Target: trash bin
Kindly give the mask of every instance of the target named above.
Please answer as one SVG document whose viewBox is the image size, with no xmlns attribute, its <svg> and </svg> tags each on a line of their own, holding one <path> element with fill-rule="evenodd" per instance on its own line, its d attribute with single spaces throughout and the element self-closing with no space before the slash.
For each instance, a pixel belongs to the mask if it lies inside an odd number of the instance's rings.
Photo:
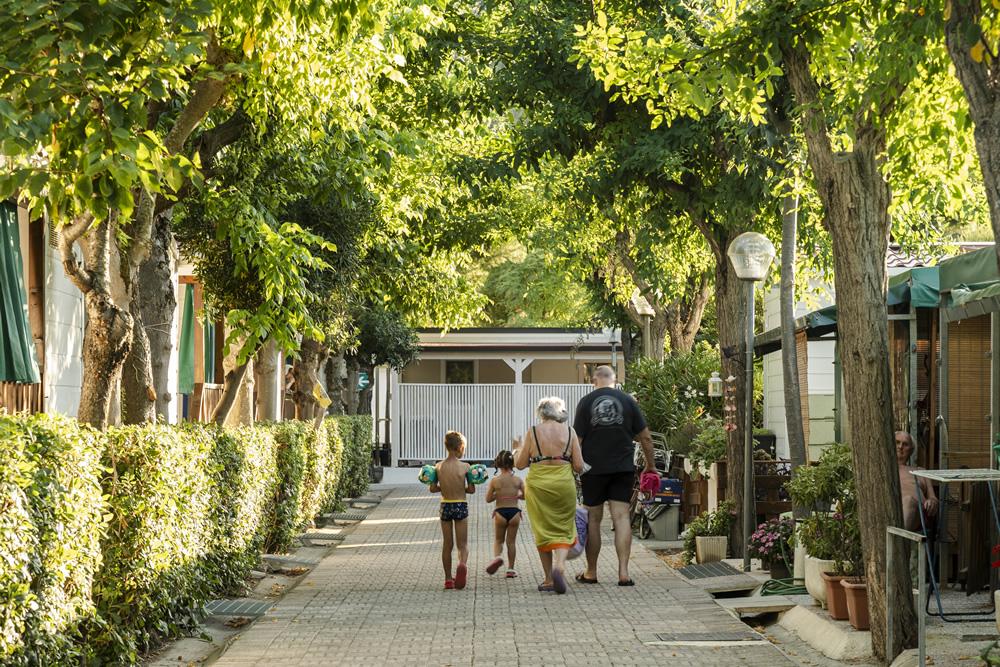
<svg viewBox="0 0 1000 667">
<path fill-rule="evenodd" d="M 651 528 L 653 539 L 663 541 L 675 541 L 679 539 L 680 509 L 679 505 L 653 504 L 646 509 L 646 517 Z"/>
</svg>

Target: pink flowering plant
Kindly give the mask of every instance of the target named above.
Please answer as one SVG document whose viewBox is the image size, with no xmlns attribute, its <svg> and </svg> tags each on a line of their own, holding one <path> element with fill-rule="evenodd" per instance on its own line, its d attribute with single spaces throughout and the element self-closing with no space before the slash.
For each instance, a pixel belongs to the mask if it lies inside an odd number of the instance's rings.
<svg viewBox="0 0 1000 667">
<path fill-rule="evenodd" d="M 773 563 L 784 562 L 788 565 L 793 553 L 791 542 L 794 529 L 794 523 L 792 519 L 786 518 L 772 519 L 759 525 L 750 537 L 749 548 L 751 555 Z"/>
</svg>

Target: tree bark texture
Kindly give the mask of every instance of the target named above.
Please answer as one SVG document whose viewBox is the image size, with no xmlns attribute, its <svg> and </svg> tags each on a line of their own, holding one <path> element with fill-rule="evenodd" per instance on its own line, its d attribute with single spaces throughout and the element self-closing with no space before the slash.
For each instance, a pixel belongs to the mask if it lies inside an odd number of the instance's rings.
<svg viewBox="0 0 1000 667">
<path fill-rule="evenodd" d="M 370 366 L 365 366 L 360 369 L 368 374 L 369 380 L 369 385 L 359 392 L 358 400 L 359 404 L 357 414 L 368 415 L 372 415 L 372 402 L 374 382 L 373 383 L 374 373 L 374 369 Z"/>
<path fill-rule="evenodd" d="M 319 381 L 319 369 L 326 359 L 327 353 L 323 345 L 314 339 L 306 337 L 302 341 L 299 351 L 299 357 L 293 362 L 293 373 L 295 380 L 294 400 L 298 419 L 307 421 L 313 419 L 321 409 L 320 405 L 313 394 L 313 388 Z"/>
<path fill-rule="evenodd" d="M 83 374 L 85 379 L 82 383 L 78 419 L 102 430 L 107 427 L 111 401 L 120 371 L 132 342 L 132 319 L 128 312 L 116 305 L 108 294 L 101 290 L 91 290 L 85 294 L 85 304 L 87 319 L 83 345 Z"/>
<path fill-rule="evenodd" d="M 123 419 L 125 423 L 137 424 L 154 420 L 157 415 L 168 420 L 174 396 L 169 387 L 170 360 L 173 347 L 172 332 L 177 303 L 173 283 L 173 274 L 176 261 L 176 253 L 168 214 L 158 216 L 154 229 L 150 253 L 137 273 L 136 298 L 132 300 L 131 309 L 134 321 L 132 350 L 126 360 L 122 375 Z"/>
<path fill-rule="evenodd" d="M 359 373 L 359 367 L 356 359 L 347 359 L 347 375 L 345 391 L 346 395 L 346 410 L 348 415 L 354 415 L 358 414 L 359 400 L 359 393 L 357 389 Z"/>
<path fill-rule="evenodd" d="M 981 0 L 956 0 L 948 3 L 951 8 L 951 14 L 945 25 L 946 44 L 969 106 L 970 115 L 974 124 L 974 137 L 989 208 L 991 223 L 995 238 L 1000 239 L 1000 65 L 996 58 L 986 53 L 977 61 L 971 53 L 981 35 L 980 24 L 983 12 Z M 1000 264 L 1000 243 L 995 247 Z"/>
<path fill-rule="evenodd" d="M 346 373 L 344 358 L 342 352 L 332 355 L 327 360 L 325 371 L 325 378 L 328 395 L 331 400 L 331 404 L 328 409 L 328 414 L 335 415 L 341 415 L 345 414 L 345 407 L 343 399 L 344 387 L 344 382 L 343 377 Z"/>
<path fill-rule="evenodd" d="M 244 384 L 244 380 L 249 371 L 250 361 L 225 370 L 223 394 L 211 418 L 214 423 L 222 425 L 231 423 L 231 419 L 240 412 L 236 408 L 240 396 L 240 391 Z"/>
<path fill-rule="evenodd" d="M 824 209 L 824 222 L 833 240 L 839 340 L 847 415 L 849 419 L 859 518 L 868 589 L 873 649 L 877 657 L 890 662 L 903 648 L 915 645 L 917 624 L 908 569 L 903 566 L 886 573 L 885 538 L 887 526 L 903 525 L 898 470 L 894 455 L 886 309 L 886 255 L 890 225 L 888 213 L 891 192 L 881 172 L 885 133 L 871 120 L 859 120 L 852 152 L 836 153 L 832 148 L 816 82 L 809 69 L 809 54 L 804 45 L 782 45 L 785 69 L 802 114 L 809 162 Z M 895 644 L 885 656 L 886 606 L 893 606 Z M 894 599 L 886 600 L 886 577 L 894 577 Z M 906 558 L 906 548 L 897 541 L 897 557 Z"/>
<path fill-rule="evenodd" d="M 257 418 L 261 421 L 276 421 L 280 419 L 281 396 L 279 394 L 279 379 L 283 380 L 283 365 L 279 363 L 278 348 L 273 339 L 269 339 L 263 346 L 257 358 L 256 367 L 259 383 L 257 390 Z"/>
<path fill-rule="evenodd" d="M 797 223 L 798 197 L 787 193 L 782 202 L 782 234 L 781 257 L 780 307 L 782 334 L 782 363 L 786 434 L 792 465 L 792 475 L 806 462 L 806 447 L 799 379 L 799 367 L 795 334 L 795 258 L 797 243 Z M 797 506 L 793 508 L 795 518 L 806 518 L 809 509 Z"/>
<path fill-rule="evenodd" d="M 722 251 L 717 257 L 715 289 L 721 359 L 721 374 L 723 378 L 734 377 L 735 399 L 734 430 L 728 430 L 726 463 L 727 479 L 726 498 L 733 501 L 737 512 L 730 537 L 733 555 L 742 555 L 744 549 L 743 498 L 745 467 L 746 375 L 745 362 L 746 356 L 746 325 L 748 313 L 744 283 L 738 279 L 725 254 L 730 239 L 728 234 L 723 234 L 718 244 Z"/>
</svg>

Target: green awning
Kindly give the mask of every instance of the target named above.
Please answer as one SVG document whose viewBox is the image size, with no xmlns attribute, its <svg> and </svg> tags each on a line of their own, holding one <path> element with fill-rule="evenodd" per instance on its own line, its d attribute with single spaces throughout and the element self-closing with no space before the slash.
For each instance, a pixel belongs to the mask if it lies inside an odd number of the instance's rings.
<svg viewBox="0 0 1000 667">
<path fill-rule="evenodd" d="M 816 311 L 811 312 L 795 320 L 795 329 L 796 333 L 804 331 L 809 340 L 819 340 L 830 333 L 836 331 L 836 321 L 837 311 L 836 306 L 832 305 Z M 781 349 L 781 327 L 777 327 L 754 337 L 754 349 L 756 354 L 761 355 L 767 354 Z"/>
<path fill-rule="evenodd" d="M 185 285 L 179 345 L 179 360 L 178 393 L 183 394 L 192 394 L 194 389 L 194 329 L 195 325 L 194 310 L 194 285 L 189 283 Z"/>
<path fill-rule="evenodd" d="M 996 249 L 991 246 L 944 260 L 939 266 L 940 272 L 940 290 L 949 291 L 959 286 L 968 286 L 974 289 L 1000 280 L 1000 271 L 998 271 Z"/>
<path fill-rule="evenodd" d="M 915 307 L 930 308 L 938 307 L 940 299 L 940 267 L 915 267 L 890 278 L 887 296 L 887 305 L 910 304 Z"/>
<path fill-rule="evenodd" d="M 0 205 L 0 344 L 0 380 L 28 384 L 41 382 L 33 337 L 29 322 L 26 291 L 24 286 L 22 262 L 16 204 L 4 200 Z"/>
</svg>

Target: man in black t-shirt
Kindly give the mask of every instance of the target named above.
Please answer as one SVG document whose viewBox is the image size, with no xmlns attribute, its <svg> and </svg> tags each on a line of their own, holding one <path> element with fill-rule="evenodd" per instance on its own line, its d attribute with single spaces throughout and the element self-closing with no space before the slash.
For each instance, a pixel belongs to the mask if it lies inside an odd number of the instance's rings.
<svg viewBox="0 0 1000 667">
<path fill-rule="evenodd" d="M 633 586 L 628 571 L 632 534 L 629 518 L 629 505 L 635 481 L 634 440 L 638 439 L 645 455 L 646 465 L 645 470 L 655 472 L 653 443 L 643 415 L 635 399 L 624 392 L 615 388 L 616 378 L 614 371 L 608 366 L 600 366 L 594 371 L 593 382 L 596 389 L 582 398 L 575 411 L 574 428 L 581 442 L 583 459 L 591 467 L 581 478 L 583 501 L 588 508 L 589 517 L 586 550 L 587 570 L 575 578 L 582 583 L 596 583 L 597 562 L 601 547 L 600 527 L 603 517 L 603 503 L 608 502 L 615 533 L 615 546 L 618 558 L 620 586 Z"/>
</svg>

